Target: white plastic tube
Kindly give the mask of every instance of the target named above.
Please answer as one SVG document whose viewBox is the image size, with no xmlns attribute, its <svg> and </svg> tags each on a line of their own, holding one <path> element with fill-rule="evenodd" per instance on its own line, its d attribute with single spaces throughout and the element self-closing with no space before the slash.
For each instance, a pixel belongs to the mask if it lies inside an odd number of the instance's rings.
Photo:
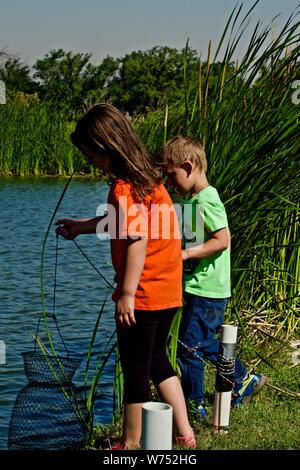
<svg viewBox="0 0 300 470">
<path fill-rule="evenodd" d="M 142 449 L 149 450 L 172 450 L 172 432 L 173 410 L 171 405 L 159 402 L 147 402 L 142 407 Z"/>
<path fill-rule="evenodd" d="M 221 348 L 219 361 L 217 369 L 216 387 L 214 404 L 213 423 L 214 433 L 227 433 L 229 430 L 229 425 L 231 401 L 233 377 L 235 358 L 235 354 L 237 335 L 237 327 L 229 325 L 222 325 L 221 330 L 221 335 L 220 344 Z"/>
<path fill-rule="evenodd" d="M 226 345 L 229 344 L 236 345 L 237 339 L 237 328 L 236 326 L 228 325 L 222 325 L 221 328 L 221 343 Z"/>
</svg>

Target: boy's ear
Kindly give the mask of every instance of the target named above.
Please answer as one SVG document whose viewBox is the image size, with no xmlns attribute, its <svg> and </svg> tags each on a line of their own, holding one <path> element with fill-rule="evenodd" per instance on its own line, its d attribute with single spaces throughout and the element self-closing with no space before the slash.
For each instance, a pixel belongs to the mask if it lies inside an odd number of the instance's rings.
<svg viewBox="0 0 300 470">
<path fill-rule="evenodd" d="M 188 178 L 190 176 L 193 170 L 193 165 L 190 161 L 186 160 L 181 166 L 181 168 L 185 170 L 187 174 Z"/>
</svg>

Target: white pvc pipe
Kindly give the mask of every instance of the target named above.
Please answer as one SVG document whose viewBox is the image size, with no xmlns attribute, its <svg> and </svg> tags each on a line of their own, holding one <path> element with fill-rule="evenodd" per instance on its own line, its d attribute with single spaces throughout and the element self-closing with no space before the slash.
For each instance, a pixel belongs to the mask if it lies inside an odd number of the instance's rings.
<svg viewBox="0 0 300 470">
<path fill-rule="evenodd" d="M 221 343 L 226 344 L 236 344 L 237 338 L 237 328 L 236 326 L 228 325 L 222 325 L 221 328 Z"/>
<path fill-rule="evenodd" d="M 229 424 L 231 404 L 233 373 L 228 375 L 226 372 L 226 363 L 224 360 L 223 362 L 217 371 L 216 388 L 215 395 L 213 417 L 213 421 L 214 433 L 227 433 L 229 430 Z M 221 337 L 220 342 L 221 356 L 226 360 L 232 363 L 235 359 L 235 352 L 237 336 L 237 327 L 229 325 L 222 325 L 221 330 Z M 225 369 L 223 368 L 225 363 Z"/>
<path fill-rule="evenodd" d="M 173 411 L 172 406 L 165 403 L 155 402 L 147 402 L 142 407 L 142 449 L 149 450 L 172 450 L 172 431 Z"/>
<path fill-rule="evenodd" d="M 213 418 L 214 433 L 228 433 L 229 429 L 230 410 L 231 404 L 231 397 L 232 393 L 231 391 L 227 392 L 217 392 L 216 390 L 215 394 Z"/>
</svg>

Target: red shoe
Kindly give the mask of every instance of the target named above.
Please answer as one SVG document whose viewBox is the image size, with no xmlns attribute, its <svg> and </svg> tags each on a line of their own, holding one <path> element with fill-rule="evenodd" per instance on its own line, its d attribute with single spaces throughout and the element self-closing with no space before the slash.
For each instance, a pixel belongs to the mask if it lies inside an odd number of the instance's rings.
<svg viewBox="0 0 300 470">
<path fill-rule="evenodd" d="M 111 447 L 111 450 L 124 450 L 123 444 L 121 442 L 117 442 L 114 444 L 115 445 Z"/>
<path fill-rule="evenodd" d="M 175 439 L 175 444 L 185 448 L 195 449 L 196 447 L 196 441 L 194 433 L 192 435 L 188 436 L 175 436 L 174 441 Z"/>
<path fill-rule="evenodd" d="M 120 442 L 116 442 L 111 448 L 111 450 L 136 450 L 140 448 L 140 446 L 138 445 L 131 447 L 125 447 L 124 442 L 123 444 Z"/>
</svg>

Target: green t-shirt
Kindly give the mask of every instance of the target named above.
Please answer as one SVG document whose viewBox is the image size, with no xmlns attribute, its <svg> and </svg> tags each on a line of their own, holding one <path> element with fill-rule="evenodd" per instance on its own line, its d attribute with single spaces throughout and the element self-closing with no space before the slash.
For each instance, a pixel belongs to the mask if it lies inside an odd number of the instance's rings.
<svg viewBox="0 0 300 470">
<path fill-rule="evenodd" d="M 211 298 L 227 298 L 231 296 L 230 285 L 230 246 L 225 250 L 205 258 L 187 260 L 184 264 L 184 291 L 199 296 Z M 209 234 L 222 228 L 228 227 L 228 223 L 225 208 L 219 197 L 217 190 L 210 185 L 185 202 L 184 214 L 188 213 L 191 214 L 192 224 L 192 231 L 195 235 L 195 240 L 191 243 L 185 243 L 185 248 L 194 245 L 198 245 L 210 239 Z M 190 203 L 193 207 L 191 208 L 187 207 Z M 191 239 L 191 233 L 187 238 Z"/>
</svg>

